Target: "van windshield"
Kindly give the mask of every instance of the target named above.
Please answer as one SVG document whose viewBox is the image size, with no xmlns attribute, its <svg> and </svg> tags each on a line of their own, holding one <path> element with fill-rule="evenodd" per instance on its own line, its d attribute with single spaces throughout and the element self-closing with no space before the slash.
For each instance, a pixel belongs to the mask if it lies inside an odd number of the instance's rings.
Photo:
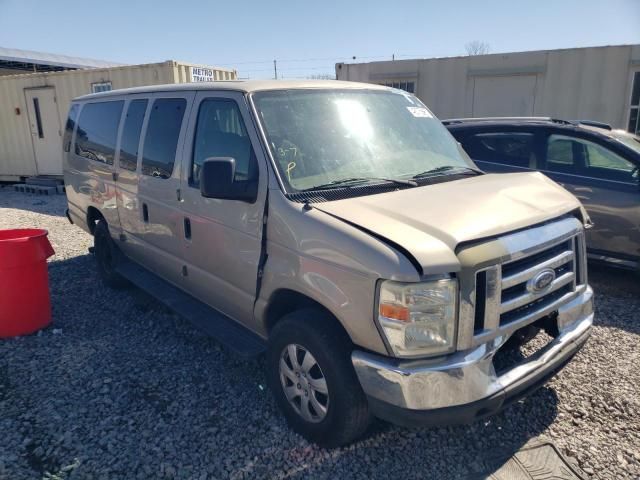
<svg viewBox="0 0 640 480">
<path fill-rule="evenodd" d="M 473 164 L 459 148 L 455 140 L 437 118 L 415 97 L 400 91 L 384 90 L 350 90 L 346 89 L 304 90 L 261 91 L 252 96 L 270 148 L 287 190 L 312 190 L 317 187 L 341 186 L 353 181 L 375 182 L 385 179 L 396 183 L 432 171 L 444 174 L 458 169 L 473 168 Z"/>
</svg>

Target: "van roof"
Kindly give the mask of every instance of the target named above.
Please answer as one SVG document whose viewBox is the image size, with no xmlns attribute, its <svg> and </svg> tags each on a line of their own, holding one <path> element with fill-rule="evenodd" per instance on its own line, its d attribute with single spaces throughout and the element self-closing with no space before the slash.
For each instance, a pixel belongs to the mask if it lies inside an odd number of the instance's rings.
<svg viewBox="0 0 640 480">
<path fill-rule="evenodd" d="M 122 89 L 85 95 L 75 98 L 74 101 L 82 101 L 119 95 L 176 91 L 224 90 L 237 91 L 248 93 L 257 91 L 274 90 L 305 89 L 376 89 L 385 90 L 390 88 L 380 85 L 348 81 L 326 80 L 249 80 L 245 81 L 231 80 L 230 81 L 198 82 L 175 84 L 157 85 Z"/>
</svg>

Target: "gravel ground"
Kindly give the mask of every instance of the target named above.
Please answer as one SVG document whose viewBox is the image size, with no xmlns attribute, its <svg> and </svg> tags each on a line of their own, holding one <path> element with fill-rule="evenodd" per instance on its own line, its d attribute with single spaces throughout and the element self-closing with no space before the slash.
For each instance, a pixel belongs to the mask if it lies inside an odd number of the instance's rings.
<svg viewBox="0 0 640 480">
<path fill-rule="evenodd" d="M 589 278 L 597 293 L 597 323 L 589 343 L 555 379 L 524 401 L 518 402 L 495 417 L 466 426 L 432 429 L 407 430 L 376 422 L 364 440 L 346 448 L 327 451 L 310 444 L 289 430 L 265 387 L 262 360 L 244 361 L 135 290 L 115 292 L 101 286 L 88 249 L 93 239 L 64 218 L 65 198 L 20 195 L 0 188 L 0 228 L 35 226 L 48 229 L 56 254 L 49 262 L 54 320 L 52 326 L 33 336 L 0 341 L 0 479 L 17 479 L 256 478 L 465 478 L 486 468 L 493 468 L 531 439 L 550 439 L 591 478 L 640 478 L 640 360 L 638 350 L 640 327 L 640 281 L 631 274 L 593 267 Z"/>
</svg>

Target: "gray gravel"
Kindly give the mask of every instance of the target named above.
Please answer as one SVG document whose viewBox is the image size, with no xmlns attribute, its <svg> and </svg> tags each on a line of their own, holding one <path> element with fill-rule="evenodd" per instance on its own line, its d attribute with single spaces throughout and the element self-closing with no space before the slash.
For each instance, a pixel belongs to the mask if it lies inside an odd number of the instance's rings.
<svg viewBox="0 0 640 480">
<path fill-rule="evenodd" d="M 512 406 L 498 416 L 466 426 L 434 429 L 407 430 L 377 422 L 363 441 L 346 448 L 329 451 L 321 450 L 289 431 L 264 385 L 262 360 L 244 361 L 137 291 L 116 292 L 104 288 L 98 280 L 92 257 L 86 252 L 93 239 L 65 220 L 65 197 L 40 197 L 14 193 L 0 188 L 0 228 L 36 226 L 48 229 L 56 254 L 49 262 L 54 323 L 40 334 L 0 342 L 0 479 L 240 478 L 461 478 L 501 464 L 501 460 L 532 439 L 550 439 L 592 478 L 640 478 L 640 363 L 638 344 L 640 329 L 640 281 L 631 275 L 606 269 L 591 268 L 591 282 L 597 293 L 597 325 L 588 344 L 558 377 L 527 399 Z"/>
</svg>

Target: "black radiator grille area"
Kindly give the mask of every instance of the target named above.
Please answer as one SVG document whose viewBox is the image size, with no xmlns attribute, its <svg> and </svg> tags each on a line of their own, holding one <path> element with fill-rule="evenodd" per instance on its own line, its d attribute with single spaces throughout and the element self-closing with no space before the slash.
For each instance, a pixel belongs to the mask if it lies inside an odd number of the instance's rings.
<svg viewBox="0 0 640 480">
<path fill-rule="evenodd" d="M 569 283 L 559 289 L 529 303 L 520 307 L 505 313 L 500 316 L 500 326 L 506 325 L 527 315 L 532 312 L 546 308 L 567 294 L 573 292 L 573 284 Z"/>
</svg>

